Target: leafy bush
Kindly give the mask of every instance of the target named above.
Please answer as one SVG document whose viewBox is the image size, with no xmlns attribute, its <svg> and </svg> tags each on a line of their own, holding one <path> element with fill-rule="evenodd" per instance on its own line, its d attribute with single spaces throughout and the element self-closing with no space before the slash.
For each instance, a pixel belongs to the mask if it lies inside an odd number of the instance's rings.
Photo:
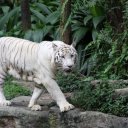
<svg viewBox="0 0 128 128">
<path fill-rule="evenodd" d="M 32 27 L 30 31 L 29 29 L 29 31 L 25 33 L 24 38 L 27 39 L 37 42 L 42 42 L 40 41 L 45 40 L 58 39 L 59 37 L 59 25 L 60 9 L 60 2 L 57 0 L 53 1 L 55 2 L 46 1 L 48 2 L 44 1 L 40 1 L 36 3 L 35 2 L 31 4 L 30 10 L 32 14 L 31 17 L 32 21 L 31 19 L 31 25 Z"/>
<path fill-rule="evenodd" d="M 75 8 L 73 12 L 74 13 L 72 21 L 73 31 L 75 36 L 73 37 L 76 42 L 78 41 L 77 49 L 78 51 L 78 67 L 81 73 L 88 75 L 91 75 L 102 78 L 103 77 L 105 78 L 118 79 L 120 78 L 127 79 L 127 62 L 128 58 L 127 47 L 128 35 L 127 37 L 128 31 L 127 33 L 128 21 L 127 17 L 128 15 L 128 3 L 126 0 L 122 0 L 115 3 L 115 1 L 88 0 L 84 0 L 80 2 L 79 0 L 75 0 L 74 8 Z M 91 40 L 90 35 L 92 35 L 92 39 Z M 103 9 L 105 11 L 100 11 Z M 93 30 L 95 30 L 94 34 Z"/>
<path fill-rule="evenodd" d="M 80 2 L 81 1 L 77 0 L 77 2 L 75 2 L 73 8 L 74 6 L 73 12 L 72 10 L 73 14 L 72 22 L 73 36 L 74 39 L 73 40 L 77 43 L 86 36 L 86 35 L 89 31 L 91 35 L 92 33 L 92 39 L 95 40 L 96 40 L 98 32 L 101 27 L 102 26 L 100 26 L 102 22 L 105 17 L 104 8 L 103 10 L 102 4 L 101 6 L 102 1 L 99 2 L 98 0 L 92 1 L 85 0 Z"/>
<path fill-rule="evenodd" d="M 19 21 L 19 17 L 20 15 L 19 14 L 20 10 L 19 6 L 14 8 L 15 9 L 12 9 L 8 6 L 2 6 L 1 8 L 2 14 L 0 16 L 0 37 L 5 36 L 17 36 L 22 37 L 21 22 Z"/>
<path fill-rule="evenodd" d="M 124 10 L 122 22 L 120 21 L 119 21 L 121 25 L 117 25 L 120 26 L 116 28 L 116 27 L 111 24 L 113 23 L 108 23 L 108 20 L 105 24 L 104 22 L 104 28 L 100 31 L 96 40 L 89 43 L 84 50 L 85 52 L 89 54 L 88 59 L 89 60 L 93 58 L 93 61 L 90 61 L 88 65 L 92 65 L 92 67 L 90 73 L 90 74 L 94 74 L 97 77 L 111 79 L 117 79 L 121 78 L 123 79 L 127 79 L 127 74 L 128 56 L 127 48 L 128 36 L 128 30 L 127 32 L 128 22 L 127 24 L 128 18 L 127 19 L 128 13 L 128 2 L 125 2 L 125 6 L 123 6 L 123 10 Z M 111 8 L 108 10 L 112 11 Z M 116 9 L 116 5 L 115 3 L 115 7 Z M 115 21 L 111 21 L 109 22 L 113 22 Z M 114 18 L 113 14 L 112 15 Z M 110 4 L 109 6 L 111 6 Z M 121 6 L 120 8 L 122 8 Z"/>
<path fill-rule="evenodd" d="M 74 74 L 72 73 L 66 75 L 60 72 L 57 74 L 57 76 L 56 80 L 57 78 L 57 82 L 61 88 L 63 92 L 72 92 L 78 89 L 81 89 L 83 87 L 79 86 L 80 79 L 82 79 L 82 78 L 79 74 L 75 73 Z"/>
<path fill-rule="evenodd" d="M 88 77 L 84 77 L 77 73 L 72 74 L 68 74 L 67 76 L 61 74 L 60 72 L 57 76 L 57 81 L 63 92 L 71 92 L 74 94 L 70 102 L 76 106 L 74 107 L 77 107 L 84 110 L 93 111 L 98 111 L 102 112 L 119 116 L 128 116 L 128 96 L 119 96 L 115 95 L 115 89 L 119 89 L 123 88 L 128 87 L 128 84 L 124 84 L 124 83 L 120 81 L 117 83 L 118 82 L 112 83 L 114 82 L 110 83 L 109 82 L 104 80 L 103 82 L 97 83 L 97 85 L 94 85 L 90 82 L 95 79 L 94 78 Z"/>
<path fill-rule="evenodd" d="M 72 16 L 72 23 L 73 39 L 74 41 L 77 45 L 76 50 L 77 48 L 78 54 L 78 68 L 82 74 L 85 74 L 90 75 L 90 73 L 95 64 L 92 55 L 90 58 L 91 51 L 86 51 L 84 50 L 87 45 L 93 40 L 94 41 L 96 40 L 100 31 L 103 26 L 103 23 L 106 18 L 106 12 L 103 10 L 105 10 L 103 6 L 104 4 L 104 2 L 100 0 L 85 0 L 81 1 L 79 0 L 75 0 L 73 5 Z"/>
<path fill-rule="evenodd" d="M 115 97 L 114 90 L 115 89 L 112 84 L 108 84 L 107 82 L 100 83 L 100 84 L 95 86 L 90 84 L 90 82 L 82 82 L 81 84 L 85 85 L 84 86 L 83 90 L 76 91 L 74 98 L 72 100 L 73 104 L 77 106 L 78 107 L 85 109 L 83 110 L 100 111 L 106 113 L 113 114 L 119 116 L 128 116 L 128 106 L 127 108 L 128 102 L 128 95 L 127 97 L 121 96 Z M 117 86 L 116 84 L 115 87 Z M 119 85 L 118 86 L 119 88 Z"/>
<path fill-rule="evenodd" d="M 31 28 L 29 31 L 25 32 L 22 30 L 21 18 L 21 14 L 20 3 L 14 4 L 12 8 L 9 6 L 1 5 L 0 16 L 0 29 L 1 29 L 0 33 L 0 37 L 5 36 L 11 36 L 24 38 L 30 40 L 37 42 L 41 42 L 43 40 L 50 40 L 54 38 L 54 39 L 58 39 L 59 37 L 58 32 L 59 34 L 59 25 L 60 7 L 60 2 L 57 0 L 56 0 L 52 2 L 50 1 L 31 1 L 30 3 L 31 21 Z"/>
<path fill-rule="evenodd" d="M 89 44 L 85 49 L 86 52 L 91 51 L 90 58 L 94 57 L 94 62 L 96 63 L 93 68 L 93 72 L 92 73 L 96 72 L 97 77 L 102 77 L 103 75 L 107 78 L 117 79 L 122 78 L 124 79 L 127 78 L 127 68 L 128 52 L 127 47 L 128 33 L 125 29 L 121 34 L 115 32 L 109 24 L 107 24 L 103 30 L 102 30 L 98 36 L 98 38 L 94 43 L 94 41 Z"/>
</svg>

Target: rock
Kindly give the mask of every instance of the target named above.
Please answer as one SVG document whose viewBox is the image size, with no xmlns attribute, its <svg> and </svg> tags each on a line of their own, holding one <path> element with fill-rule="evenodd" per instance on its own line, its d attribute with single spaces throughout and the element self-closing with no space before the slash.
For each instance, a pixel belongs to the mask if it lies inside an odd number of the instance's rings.
<svg viewBox="0 0 128 128">
<path fill-rule="evenodd" d="M 70 111 L 62 113 L 60 113 L 59 109 L 50 97 L 47 96 L 39 100 L 42 106 L 42 111 L 31 111 L 27 106 L 30 97 L 26 96 L 21 96 L 23 97 L 18 97 L 13 99 L 12 102 L 13 102 L 12 106 L 6 107 L 0 107 L 0 128 L 128 128 L 128 118 L 120 117 L 115 116 L 106 114 L 100 112 L 86 111 L 84 112 L 79 109 L 70 110 Z"/>
<path fill-rule="evenodd" d="M 122 79 L 118 80 L 104 80 L 106 81 L 109 83 L 113 83 L 114 84 L 119 83 L 128 84 L 128 80 L 125 80 Z M 96 86 L 98 83 L 101 83 L 105 81 L 103 80 L 93 80 L 92 79 L 91 84 Z"/>
<path fill-rule="evenodd" d="M 115 91 L 115 95 L 117 96 L 121 96 L 119 95 L 124 96 L 128 96 L 128 88 L 124 88 L 120 89 L 116 89 Z"/>
<path fill-rule="evenodd" d="M 38 105 L 39 104 L 43 106 L 51 106 L 55 105 L 55 103 L 52 99 L 49 94 L 42 94 L 42 95 L 38 101 Z M 12 100 L 13 104 L 16 105 L 18 104 L 19 106 L 19 104 L 23 106 L 27 106 L 30 100 L 31 96 L 19 96 L 21 97 L 17 97 Z"/>
<path fill-rule="evenodd" d="M 128 118 L 119 117 L 111 115 L 106 114 L 99 112 L 95 112 L 91 111 L 81 112 L 78 110 L 72 110 L 67 113 L 67 114 L 63 116 L 63 122 L 64 120 L 63 124 L 65 127 L 63 128 L 128 128 Z M 64 125 L 66 124 L 67 126 Z"/>
</svg>

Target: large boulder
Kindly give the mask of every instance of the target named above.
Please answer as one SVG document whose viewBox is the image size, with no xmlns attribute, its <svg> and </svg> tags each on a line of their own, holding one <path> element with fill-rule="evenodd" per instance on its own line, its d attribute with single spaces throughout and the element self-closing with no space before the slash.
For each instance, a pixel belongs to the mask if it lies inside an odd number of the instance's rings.
<svg viewBox="0 0 128 128">
<path fill-rule="evenodd" d="M 60 113 L 59 109 L 53 101 L 48 95 L 45 95 L 44 98 L 40 99 L 39 102 L 42 106 L 42 111 L 32 111 L 28 108 L 27 107 L 28 102 L 30 98 L 31 97 L 26 96 L 18 97 L 12 100 L 13 102 L 12 106 L 8 107 L 0 107 L 0 128 L 128 128 L 128 118 L 120 117 L 115 116 L 106 114 L 99 112 L 86 111 L 84 112 L 79 109 L 70 110 L 70 111 L 62 113 Z"/>
</svg>

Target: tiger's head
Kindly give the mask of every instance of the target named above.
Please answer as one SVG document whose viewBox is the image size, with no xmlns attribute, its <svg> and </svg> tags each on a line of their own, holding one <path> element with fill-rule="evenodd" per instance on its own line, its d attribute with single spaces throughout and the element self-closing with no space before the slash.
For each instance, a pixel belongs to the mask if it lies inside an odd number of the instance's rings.
<svg viewBox="0 0 128 128">
<path fill-rule="evenodd" d="M 71 45 L 64 44 L 60 46 L 58 46 L 54 44 L 53 43 L 54 55 L 54 62 L 57 68 L 63 70 L 64 72 L 68 72 L 73 71 L 71 70 L 75 67 L 77 60 L 77 53 L 74 47 Z"/>
</svg>

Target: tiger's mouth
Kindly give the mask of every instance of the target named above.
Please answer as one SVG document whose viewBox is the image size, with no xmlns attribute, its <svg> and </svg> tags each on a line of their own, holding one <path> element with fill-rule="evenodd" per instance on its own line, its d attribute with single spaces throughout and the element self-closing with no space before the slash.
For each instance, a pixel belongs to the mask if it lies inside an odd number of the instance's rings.
<svg viewBox="0 0 128 128">
<path fill-rule="evenodd" d="M 64 69 L 64 72 L 68 73 L 72 71 L 72 69 L 68 68 L 70 69 Z"/>
</svg>

